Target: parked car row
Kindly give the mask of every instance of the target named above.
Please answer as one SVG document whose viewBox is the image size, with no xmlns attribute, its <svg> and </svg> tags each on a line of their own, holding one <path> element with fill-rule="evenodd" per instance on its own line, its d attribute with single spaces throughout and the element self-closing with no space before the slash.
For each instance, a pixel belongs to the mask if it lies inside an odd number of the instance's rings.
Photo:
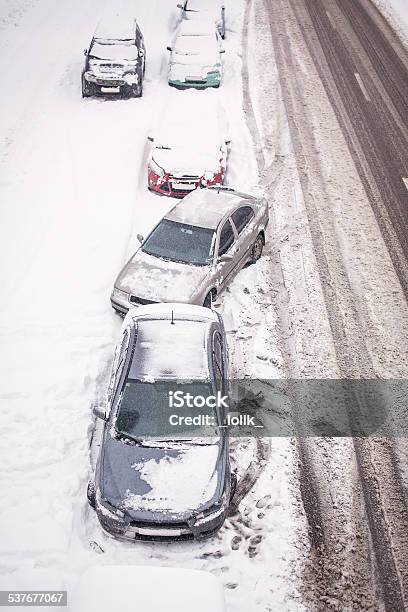
<svg viewBox="0 0 408 612">
<path fill-rule="evenodd" d="M 136 19 L 126 22 L 118 16 L 110 17 L 99 23 L 88 48 L 84 49 L 85 63 L 82 73 L 82 97 L 88 97 L 97 95 L 120 94 L 130 97 L 142 97 L 146 62 L 146 50 L 143 36 Z M 169 85 L 181 88 L 193 87 L 198 88 L 219 87 L 222 75 L 221 53 L 225 52 L 219 40 L 225 37 L 225 7 L 217 0 L 207 0 L 204 7 L 202 0 L 186 0 L 183 4 L 177 5 L 181 12 L 181 23 L 172 46 L 167 48 L 171 53 L 169 68 Z"/>
<path fill-rule="evenodd" d="M 200 538 L 213 534 L 224 522 L 236 483 L 230 466 L 228 432 L 224 425 L 229 409 L 219 404 L 209 413 L 213 425 L 205 436 L 197 437 L 195 428 L 184 423 L 181 437 L 164 428 L 163 415 L 167 414 L 169 392 L 197 393 L 202 397 L 228 395 L 229 366 L 227 340 L 222 318 L 213 306 L 234 275 L 246 264 L 254 264 L 262 255 L 269 218 L 267 200 L 223 186 L 227 164 L 229 139 L 227 123 L 215 92 L 207 92 L 204 104 L 194 99 L 194 113 L 190 113 L 192 98 L 178 92 L 177 109 L 169 106 L 154 134 L 149 137 L 152 143 L 148 164 L 148 187 L 151 191 L 180 199 L 146 237 L 138 235 L 140 246 L 120 272 L 111 293 L 111 306 L 124 317 L 120 341 L 116 347 L 106 401 L 93 409 L 95 416 L 103 421 L 103 434 L 95 472 L 88 485 L 87 496 L 105 532 L 121 540 Z M 119 37 L 107 29 L 98 30 L 87 53 L 87 63 L 83 76 L 83 87 L 133 87 L 141 94 L 146 54 L 142 35 L 136 21 L 130 33 L 123 31 Z M 225 12 L 209 10 L 210 0 L 202 10 L 202 2 L 187 0 L 180 7 L 182 20 L 172 52 L 176 57 L 181 47 L 199 49 L 204 38 L 207 51 L 209 39 L 220 51 L 221 38 L 225 36 Z M 203 126 L 198 143 L 194 127 Z M 124 49 L 128 50 L 127 61 L 123 61 Z"/>
</svg>

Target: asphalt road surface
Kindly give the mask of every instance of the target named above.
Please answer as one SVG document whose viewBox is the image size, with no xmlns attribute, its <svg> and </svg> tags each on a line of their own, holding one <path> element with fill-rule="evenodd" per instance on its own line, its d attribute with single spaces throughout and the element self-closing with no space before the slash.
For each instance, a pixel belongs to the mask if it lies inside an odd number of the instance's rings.
<svg viewBox="0 0 408 612">
<path fill-rule="evenodd" d="M 408 294 L 408 53 L 389 26 L 369 0 L 294 0 L 293 5 L 304 5 L 314 29 L 309 29 L 302 23 L 305 39 L 312 54 L 316 55 L 316 46 L 320 46 L 324 54 L 325 65 L 319 64 L 320 75 L 346 137 L 360 175 L 388 248 L 406 297 Z M 333 95 L 334 84 L 338 95 Z"/>
</svg>

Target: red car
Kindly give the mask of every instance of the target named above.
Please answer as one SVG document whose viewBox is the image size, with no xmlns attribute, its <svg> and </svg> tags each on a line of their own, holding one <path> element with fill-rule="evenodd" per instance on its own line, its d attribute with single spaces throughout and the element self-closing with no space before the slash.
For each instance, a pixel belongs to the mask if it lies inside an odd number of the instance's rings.
<svg viewBox="0 0 408 612">
<path fill-rule="evenodd" d="M 229 140 L 226 135 L 226 123 L 224 114 L 216 97 L 206 95 L 204 100 L 201 92 L 183 92 L 183 104 L 178 99 L 176 106 L 169 105 L 155 135 L 148 138 L 153 142 L 148 163 L 148 189 L 157 193 L 172 197 L 181 198 L 197 188 L 224 184 L 226 172 Z M 198 131 L 197 126 L 204 128 Z"/>
</svg>

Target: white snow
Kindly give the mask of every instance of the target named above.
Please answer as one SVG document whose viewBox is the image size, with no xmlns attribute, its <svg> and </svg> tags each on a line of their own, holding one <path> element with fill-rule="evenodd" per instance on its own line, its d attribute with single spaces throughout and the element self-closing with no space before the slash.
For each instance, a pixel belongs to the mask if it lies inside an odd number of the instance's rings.
<svg viewBox="0 0 408 612">
<path fill-rule="evenodd" d="M 140 471 L 141 477 L 152 489 L 142 496 L 134 494 L 128 491 L 123 503 L 124 508 L 139 510 L 164 511 L 181 513 L 196 509 L 214 497 L 217 480 L 215 469 L 218 453 L 218 445 L 201 446 L 201 445 L 182 450 L 176 458 L 166 455 L 159 461 L 152 459 L 145 464 Z"/>
<path fill-rule="evenodd" d="M 139 610 L 146 612 L 192 612 L 191 602 L 194 601 L 194 612 L 224 612 L 224 598 L 220 581 L 207 572 L 182 568 L 176 569 L 155 567 L 131 566 L 117 565 L 119 566 L 105 566 L 89 568 L 82 577 L 75 595 L 71 612 L 111 612 L 116 609 L 122 612 L 135 612 Z M 200 592 L 200 598 L 195 596 Z"/>
<path fill-rule="evenodd" d="M 401 37 L 408 47 L 408 4 L 407 0 L 373 0 L 373 2 L 379 9 Z"/>
</svg>

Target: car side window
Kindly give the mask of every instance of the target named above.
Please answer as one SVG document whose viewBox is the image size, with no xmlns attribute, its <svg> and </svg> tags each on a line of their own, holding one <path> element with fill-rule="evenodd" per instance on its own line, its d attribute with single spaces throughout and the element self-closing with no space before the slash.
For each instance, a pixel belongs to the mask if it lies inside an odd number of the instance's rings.
<svg viewBox="0 0 408 612">
<path fill-rule="evenodd" d="M 235 237 L 231 223 L 228 219 L 224 225 L 222 229 L 220 234 L 219 249 L 219 256 L 226 254 L 234 243 Z"/>
<path fill-rule="evenodd" d="M 252 208 L 248 206 L 244 206 L 235 211 L 232 215 L 232 219 L 235 226 L 239 235 L 243 230 L 255 216 L 255 214 Z"/>
<path fill-rule="evenodd" d="M 130 333 L 128 329 L 126 329 L 123 335 L 122 341 L 120 346 L 115 354 L 114 361 L 112 367 L 111 377 L 108 389 L 107 396 L 108 403 L 110 403 L 113 399 L 114 390 L 122 373 L 126 358 L 127 349 L 129 345 Z"/>
</svg>

